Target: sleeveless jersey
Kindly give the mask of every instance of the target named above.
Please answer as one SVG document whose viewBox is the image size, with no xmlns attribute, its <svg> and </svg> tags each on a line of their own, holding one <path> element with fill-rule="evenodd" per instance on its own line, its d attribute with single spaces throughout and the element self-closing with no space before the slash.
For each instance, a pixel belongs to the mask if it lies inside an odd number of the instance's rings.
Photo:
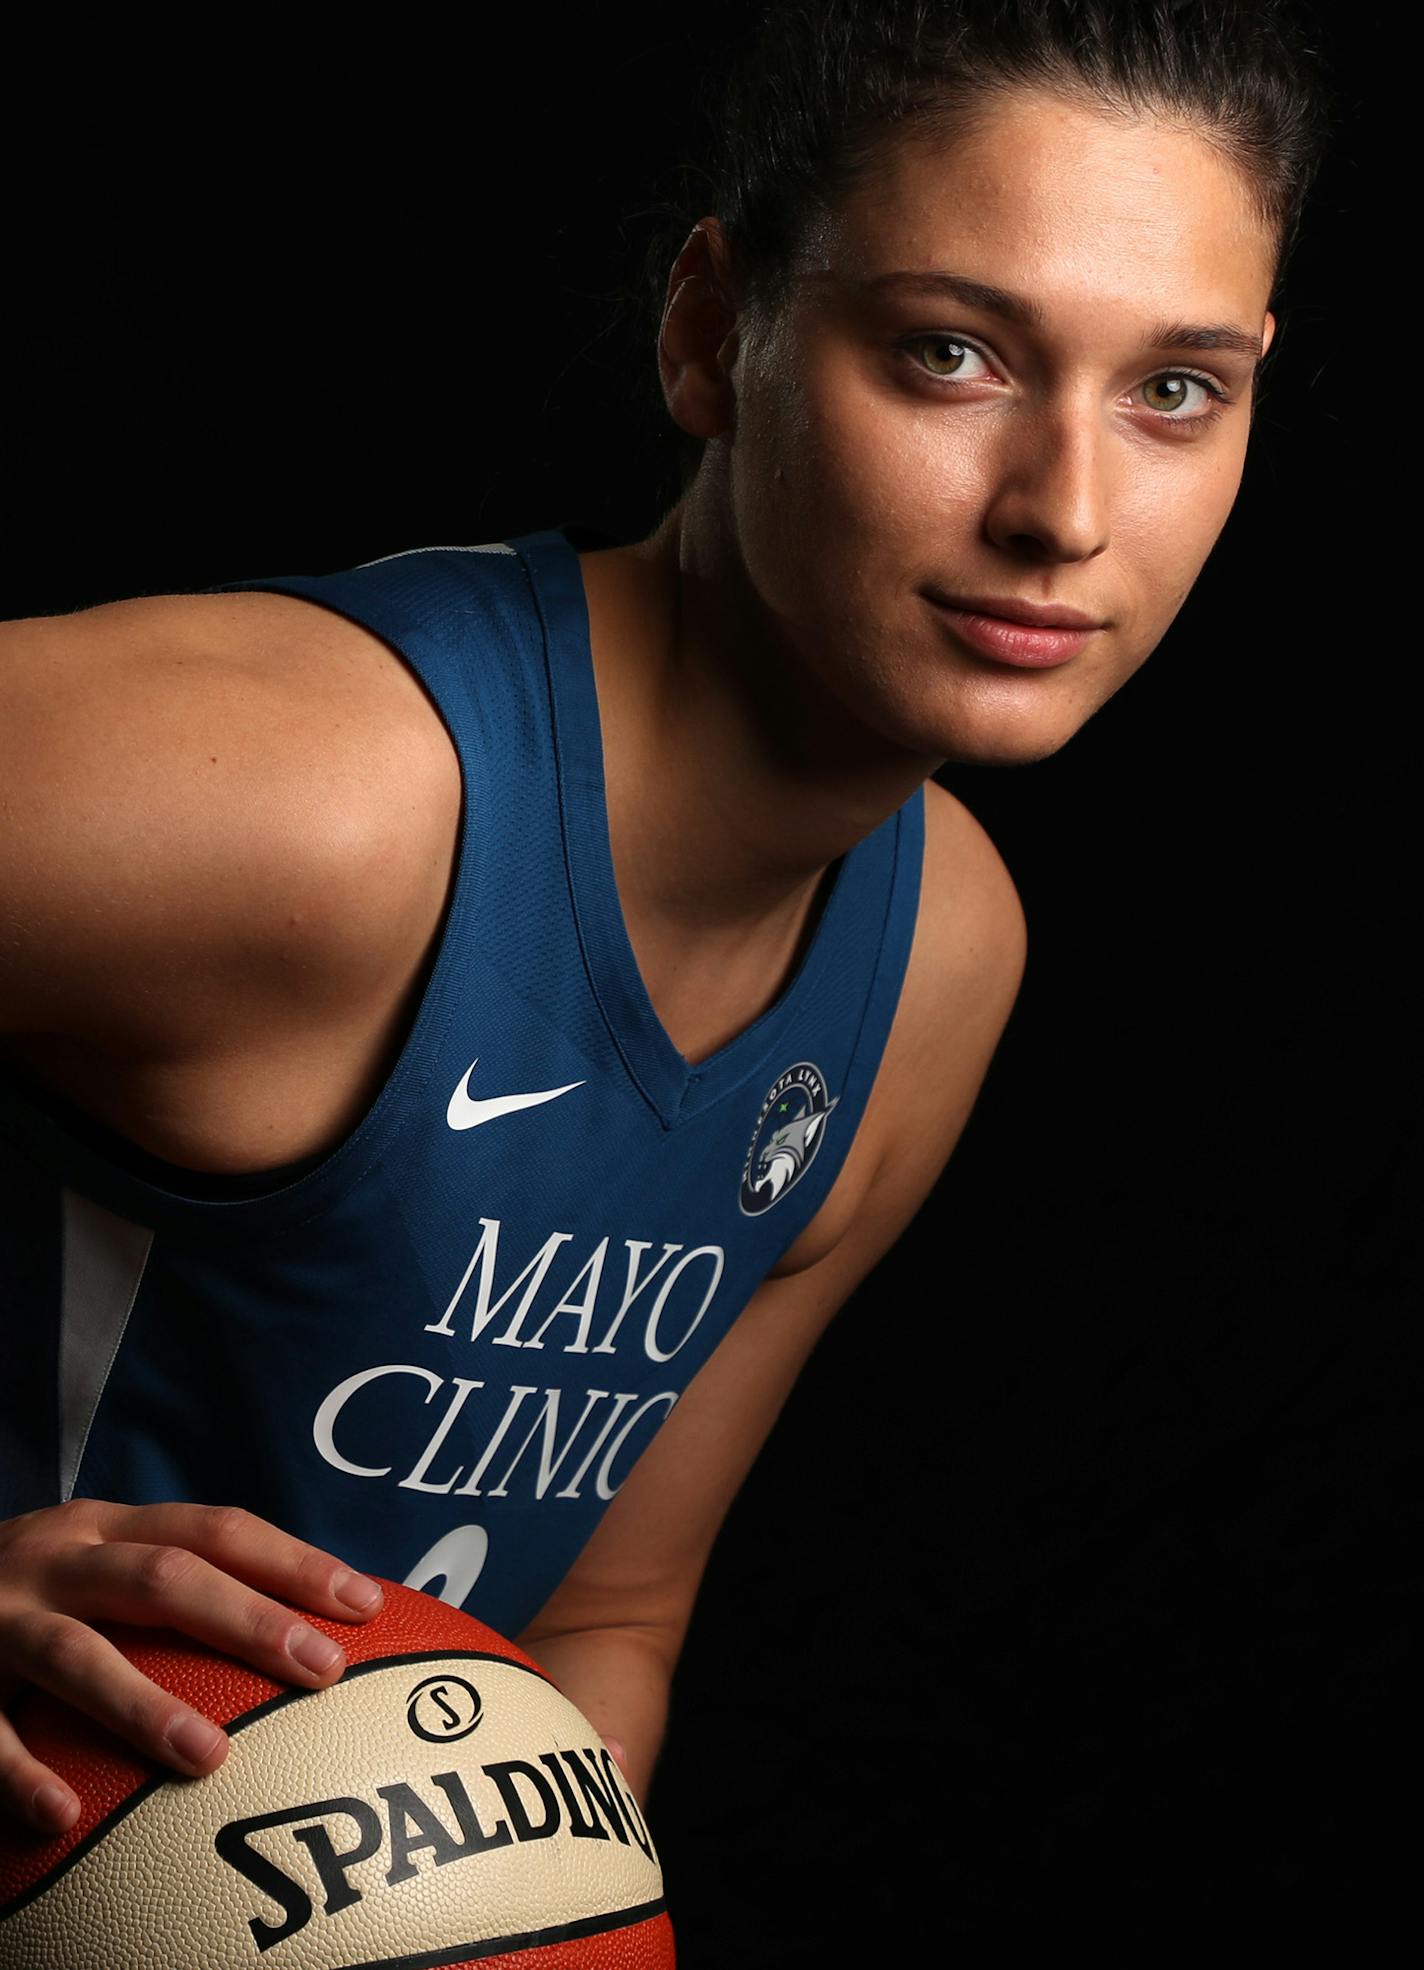
<svg viewBox="0 0 1424 1970">
<path fill-rule="evenodd" d="M 624 925 L 611 860 L 586 598 L 571 529 L 551 528 L 496 543 L 406 550 L 342 572 L 232 581 L 202 593 L 263 589 L 306 598 L 367 627 L 417 674 L 455 745 L 463 784 L 457 857 L 446 914 L 414 1022 L 384 1087 L 353 1131 L 330 1155 L 254 1177 L 207 1176 L 164 1163 L 12 1070 L 0 1071 L 6 1196 L 0 1239 L 0 1518 L 71 1497 L 240 1504 L 362 1569 L 429 1590 L 517 1636 L 558 1586 L 641 1453 L 758 1285 L 826 1199 L 860 1122 L 896 1008 L 917 915 L 923 835 L 922 791 L 840 859 L 804 957 L 775 1004 L 709 1058 L 690 1065 L 652 1009 Z"/>
</svg>

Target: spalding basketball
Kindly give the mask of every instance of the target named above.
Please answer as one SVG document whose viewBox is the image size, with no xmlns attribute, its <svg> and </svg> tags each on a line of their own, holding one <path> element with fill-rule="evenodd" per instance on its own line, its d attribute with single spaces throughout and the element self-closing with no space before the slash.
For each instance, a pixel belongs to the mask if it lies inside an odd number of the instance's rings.
<svg viewBox="0 0 1424 1970">
<path fill-rule="evenodd" d="M 258 1964 L 289 1970 L 669 1970 L 675 1958 L 658 1857 L 637 1801 L 596 1731 L 522 1650 L 473 1618 L 426 1595 L 385 1581 L 383 1611 L 360 1627 L 303 1616 L 343 1645 L 350 1663 L 339 1683 L 317 1692 L 283 1686 L 176 1633 L 104 1624 L 104 1632 L 140 1670 L 230 1733 L 230 1753 L 216 1772 L 187 1780 L 153 1764 L 69 1707 L 32 1690 L 15 1704 L 14 1719 L 31 1751 L 70 1782 L 83 1806 L 77 1823 L 52 1839 L 7 1822 L 0 1831 L 0 1965 L 5 1970 L 243 1970 Z"/>
</svg>

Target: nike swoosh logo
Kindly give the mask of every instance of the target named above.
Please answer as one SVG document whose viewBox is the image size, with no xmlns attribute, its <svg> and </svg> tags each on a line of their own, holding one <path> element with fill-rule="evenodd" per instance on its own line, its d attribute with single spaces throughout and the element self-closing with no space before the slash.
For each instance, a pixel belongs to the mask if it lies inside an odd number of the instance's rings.
<svg viewBox="0 0 1424 1970">
<path fill-rule="evenodd" d="M 478 1062 L 476 1058 L 451 1097 L 447 1112 L 448 1126 L 455 1131 L 469 1129 L 501 1116 L 550 1101 L 585 1084 L 581 1081 L 549 1090 L 480 1099 L 471 1098 L 468 1092 L 470 1076 Z"/>
</svg>

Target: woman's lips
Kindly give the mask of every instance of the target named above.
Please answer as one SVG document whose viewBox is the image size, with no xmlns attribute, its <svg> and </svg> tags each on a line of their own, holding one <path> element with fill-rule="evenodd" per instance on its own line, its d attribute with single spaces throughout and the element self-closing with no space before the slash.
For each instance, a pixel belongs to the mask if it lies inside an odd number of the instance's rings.
<svg viewBox="0 0 1424 1970">
<path fill-rule="evenodd" d="M 1046 667 L 1061 664 L 1080 652 L 1096 629 L 1036 628 L 1002 618 L 957 609 L 927 597 L 936 612 L 950 624 L 955 633 L 977 650 L 998 661 L 1024 667 Z"/>
</svg>

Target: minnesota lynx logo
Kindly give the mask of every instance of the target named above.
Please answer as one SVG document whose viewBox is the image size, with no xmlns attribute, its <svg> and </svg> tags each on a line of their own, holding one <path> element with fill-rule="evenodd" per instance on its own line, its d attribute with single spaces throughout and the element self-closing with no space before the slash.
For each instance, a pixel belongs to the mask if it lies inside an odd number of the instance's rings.
<svg viewBox="0 0 1424 1970">
<path fill-rule="evenodd" d="M 821 1072 L 812 1063 L 800 1062 L 785 1071 L 772 1085 L 764 1100 L 741 1177 L 739 1206 L 745 1215 L 757 1215 L 769 1209 L 803 1177 L 818 1150 L 830 1111 L 837 1105 L 839 1097 L 829 1098 Z"/>
</svg>

